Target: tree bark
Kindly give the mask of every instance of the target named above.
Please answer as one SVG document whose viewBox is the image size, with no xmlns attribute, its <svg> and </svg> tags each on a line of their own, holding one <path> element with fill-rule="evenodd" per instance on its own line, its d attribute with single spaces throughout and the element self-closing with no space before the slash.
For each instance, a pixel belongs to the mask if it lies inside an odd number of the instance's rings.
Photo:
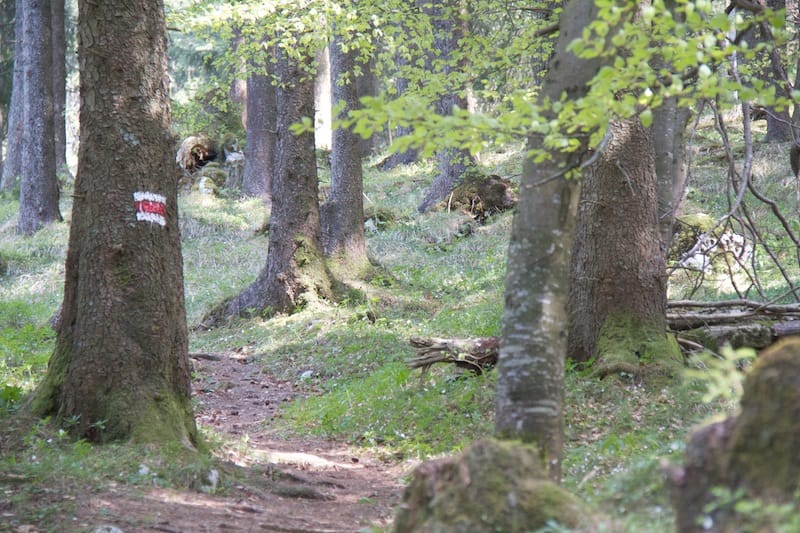
<svg viewBox="0 0 800 533">
<path fill-rule="evenodd" d="M 57 175 L 68 179 L 72 178 L 67 164 L 66 153 L 66 96 L 67 82 L 66 59 L 66 33 L 65 0 L 52 0 L 51 20 L 52 32 L 52 69 L 53 91 L 55 164 Z"/>
<path fill-rule="evenodd" d="M 246 153 L 242 183 L 242 195 L 262 198 L 267 201 L 270 197 L 273 177 L 277 137 L 276 124 L 277 106 L 275 86 L 273 84 L 273 74 L 272 59 L 266 58 L 258 61 L 259 71 L 252 71 L 247 78 L 247 100 Z"/>
<path fill-rule="evenodd" d="M 425 9 L 431 18 L 434 34 L 434 49 L 438 51 L 438 55 L 427 58 L 434 75 L 444 76 L 449 78 L 459 70 L 466 68 L 461 60 L 457 66 L 452 65 L 459 41 L 464 38 L 465 30 L 457 0 L 449 0 Z M 424 213 L 445 197 L 453 188 L 456 182 L 474 162 L 469 151 L 450 148 L 445 148 L 436 153 L 437 173 L 418 209 L 419 212 Z M 454 108 L 467 109 L 466 98 L 458 94 L 464 92 L 462 87 L 450 87 L 448 94 L 442 94 L 436 105 L 436 113 L 440 116 L 452 116 Z M 435 69 L 434 65 L 443 65 Z"/>
<path fill-rule="evenodd" d="M 55 347 L 46 376 L 35 393 L 31 407 L 40 416 L 54 415 L 82 437 L 95 441 L 179 442 L 192 447 L 198 439 L 190 401 L 190 372 L 177 207 L 177 190 L 168 84 L 164 10 L 162 2 L 147 0 L 108 0 L 103 2 L 79 1 L 80 134 L 79 160 L 66 264 L 63 310 Z M 138 157 L 120 157 L 135 152 Z"/>
<path fill-rule="evenodd" d="M 279 79 L 277 94 L 278 159 L 273 184 L 273 199 L 270 223 L 268 255 L 266 265 L 255 281 L 240 294 L 211 310 L 201 321 L 200 327 L 209 327 L 226 322 L 230 317 L 258 314 L 290 313 L 312 298 L 319 297 L 328 298 L 332 297 L 330 278 L 324 262 L 321 241 L 318 199 L 318 182 L 313 131 L 296 135 L 289 131 L 290 125 L 301 122 L 303 117 L 314 118 L 314 80 L 304 64 L 295 59 L 280 55 L 275 69 Z"/>
<path fill-rule="evenodd" d="M 7 115 L 9 107 L 13 75 L 14 29 L 15 2 L 11 0 L 2 0 L 0 4 L 0 148 L 6 138 Z M 0 177 L 2 176 L 4 163 L 1 150 L 0 153 Z"/>
<path fill-rule="evenodd" d="M 22 173 L 23 129 L 24 118 L 23 114 L 24 88 L 23 63 L 23 16 L 24 0 L 15 0 L 15 10 L 16 14 L 14 28 L 15 40 L 12 89 L 6 139 L 6 157 L 4 161 L 2 178 L 0 182 L 0 189 L 6 191 L 10 190 L 17 186 Z"/>
<path fill-rule="evenodd" d="M 52 76 L 51 6 L 50 0 L 27 1 L 23 16 L 23 74 L 24 78 L 23 119 L 23 146 L 20 189 L 20 206 L 18 222 L 18 232 L 29 236 L 51 222 L 62 220 L 59 208 L 59 187 L 56 172 L 53 111 Z"/>
<path fill-rule="evenodd" d="M 612 138 L 596 162 L 585 172 L 571 267 L 569 357 L 582 363 L 597 358 L 601 373 L 637 369 L 640 363 L 654 363 L 667 355 L 678 356 L 678 346 L 666 336 L 666 276 L 665 257 L 661 247 L 658 219 L 658 186 L 651 133 L 635 117 L 612 125 Z"/>
<path fill-rule="evenodd" d="M 516 439 L 537 444 L 551 479 L 560 480 L 563 448 L 563 386 L 565 361 L 569 260 L 579 188 L 577 181 L 565 179 L 562 172 L 571 165 L 571 155 L 553 150 L 550 159 L 537 164 L 527 159 L 524 164 L 519 197 L 509 243 L 505 310 L 498 365 L 495 433 L 502 438 Z M 568 51 L 568 46 L 597 15 L 597 8 L 592 0 L 572 0 L 565 5 L 560 21 L 560 32 L 551 64 L 538 97 L 539 104 L 558 100 L 564 92 L 569 100 L 584 96 L 588 84 L 603 63 L 601 59 L 580 59 Z M 532 135 L 528 140 L 529 148 L 542 148 L 542 139 Z"/>
<path fill-rule="evenodd" d="M 349 129 L 341 126 L 334 126 L 332 138 L 331 173 L 331 188 L 329 200 L 321 208 L 323 235 L 323 248 L 327 256 L 336 257 L 336 262 L 354 273 L 359 273 L 369 266 L 364 227 L 362 155 L 360 151 L 360 138 Z M 357 49 L 351 48 L 343 50 L 344 43 L 341 36 L 335 36 L 330 47 L 330 56 L 333 106 L 341 106 L 340 116 L 345 116 L 352 110 L 359 106 L 355 69 Z"/>
</svg>

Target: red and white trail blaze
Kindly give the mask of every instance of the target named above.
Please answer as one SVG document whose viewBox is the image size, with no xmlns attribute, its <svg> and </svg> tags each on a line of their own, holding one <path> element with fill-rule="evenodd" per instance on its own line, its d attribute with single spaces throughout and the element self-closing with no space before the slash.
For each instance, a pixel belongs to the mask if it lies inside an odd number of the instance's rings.
<svg viewBox="0 0 800 533">
<path fill-rule="evenodd" d="M 166 225 L 166 198 L 162 195 L 150 192 L 134 192 L 133 195 L 137 221 L 145 221 L 158 224 L 162 227 Z"/>
</svg>

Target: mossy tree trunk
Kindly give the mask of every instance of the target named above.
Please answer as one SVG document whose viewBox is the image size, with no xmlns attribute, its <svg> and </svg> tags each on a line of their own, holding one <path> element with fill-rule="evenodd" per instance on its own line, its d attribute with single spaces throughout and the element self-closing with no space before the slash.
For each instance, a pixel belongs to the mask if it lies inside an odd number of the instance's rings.
<svg viewBox="0 0 800 533">
<path fill-rule="evenodd" d="M 47 0 L 25 2 L 25 8 L 17 16 L 23 16 L 23 40 L 19 43 L 22 49 L 24 86 L 23 99 L 23 145 L 21 165 L 20 200 L 18 231 L 26 235 L 32 234 L 51 222 L 62 220 L 59 208 L 59 189 L 56 172 L 54 133 L 52 74 L 51 2 Z"/>
<path fill-rule="evenodd" d="M 233 317 L 262 314 L 289 313 L 316 297 L 331 298 L 331 279 L 323 258 L 318 199 L 318 181 L 313 130 L 297 135 L 290 131 L 290 126 L 301 122 L 304 117 L 314 119 L 314 77 L 310 68 L 314 57 L 307 57 L 305 63 L 279 52 L 276 67 L 279 84 L 277 89 L 278 131 L 277 166 L 272 186 L 272 205 L 267 262 L 257 279 L 238 295 L 224 302 L 208 313 L 202 321 L 201 327 L 210 327 L 224 323 Z"/>
<path fill-rule="evenodd" d="M 346 127 L 334 124 L 332 136 L 331 173 L 331 188 L 329 200 L 322 206 L 323 245 L 326 255 L 332 257 L 337 265 L 337 269 L 345 268 L 356 277 L 369 267 L 364 229 L 363 184 L 361 138 Z M 351 110 L 358 108 L 359 104 L 358 86 L 356 82 L 356 48 L 348 48 L 342 36 L 335 36 L 330 47 L 330 57 L 333 107 L 341 106 L 340 114 L 343 118 Z"/>
<path fill-rule="evenodd" d="M 658 184 L 650 129 L 643 127 L 637 117 L 613 124 L 610 141 L 598 159 L 584 175 L 571 268 L 569 357 L 578 361 L 597 360 L 601 373 L 621 371 L 638 374 L 641 364 L 650 364 L 662 361 L 677 362 L 678 347 L 666 334 L 666 271 L 658 220 Z"/>
<path fill-rule="evenodd" d="M 508 252 L 505 311 L 499 356 L 495 431 L 497 436 L 537 444 L 550 477 L 560 481 L 563 440 L 563 389 L 566 336 L 569 260 L 579 188 L 577 181 L 564 179 L 563 171 L 570 166 L 573 154 L 552 151 L 550 159 L 537 164 L 526 159 Z M 542 85 L 539 102 L 556 101 L 565 93 L 568 99 L 577 99 L 584 95 L 588 84 L 603 63 L 600 59 L 580 59 L 566 48 L 597 15 L 597 9 L 592 0 L 573 0 L 565 5 L 560 21 L 560 31 L 551 65 Z M 541 139 L 532 135 L 528 141 L 529 148 L 541 148 Z"/>
<path fill-rule="evenodd" d="M 76 180 L 65 276 L 65 292 L 56 346 L 45 377 L 32 398 L 31 409 L 40 416 L 54 415 L 81 436 L 93 441 L 126 440 L 149 442 L 177 441 L 192 447 L 198 438 L 190 401 L 190 372 L 184 302 L 181 247 L 178 224 L 176 170 L 171 136 L 164 11 L 162 3 L 146 0 L 79 1 L 80 134 L 79 167 Z"/>
</svg>

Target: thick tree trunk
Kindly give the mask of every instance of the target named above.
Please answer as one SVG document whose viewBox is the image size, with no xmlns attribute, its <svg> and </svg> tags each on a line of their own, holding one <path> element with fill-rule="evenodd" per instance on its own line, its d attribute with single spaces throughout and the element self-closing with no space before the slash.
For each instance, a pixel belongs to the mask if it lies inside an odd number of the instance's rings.
<svg viewBox="0 0 800 533">
<path fill-rule="evenodd" d="M 29 236 L 49 223 L 62 220 L 59 208 L 59 187 L 56 172 L 53 111 L 52 75 L 51 6 L 50 0 L 27 1 L 24 12 L 23 73 L 25 86 L 23 104 L 23 144 L 18 231 Z"/>
<path fill-rule="evenodd" d="M 171 132 L 163 3 L 149 0 L 79 1 L 80 126 L 80 149 L 66 266 L 63 311 L 56 344 L 47 372 L 32 401 L 33 412 L 72 422 L 77 435 L 95 441 L 132 439 L 141 442 L 177 441 L 192 446 L 197 437 L 190 399 L 190 372 L 184 302 L 181 247 L 178 223 L 176 169 Z M 138 157 L 120 157 L 120 153 L 134 153 Z"/>
<path fill-rule="evenodd" d="M 277 138 L 276 123 L 277 108 L 276 93 L 272 78 L 272 60 L 267 59 L 258 62 L 265 72 L 251 72 L 247 80 L 247 101 L 246 154 L 241 189 L 243 195 L 258 197 L 268 200 L 270 196 L 273 176 Z"/>
<path fill-rule="evenodd" d="M 314 79 L 303 66 L 294 58 L 280 57 L 275 68 L 280 81 L 277 93 L 278 160 L 273 183 L 268 255 L 266 265 L 255 281 L 240 294 L 221 304 L 206 315 L 201 323 L 200 327 L 210 327 L 226 321 L 231 317 L 257 314 L 290 313 L 314 297 L 331 298 L 331 283 L 322 253 L 318 199 L 318 182 L 313 131 L 295 135 L 288 130 L 290 126 L 301 121 L 303 117 L 314 118 Z"/>
<path fill-rule="evenodd" d="M 537 164 L 527 159 L 524 165 L 519 197 L 509 243 L 505 310 L 498 365 L 495 433 L 502 438 L 517 439 L 538 445 L 551 479 L 560 480 L 563 448 L 563 387 L 566 337 L 569 261 L 579 188 L 577 181 L 565 179 L 562 174 L 569 165 L 571 155 L 552 150 L 550 159 Z M 591 0 L 573 0 L 565 5 L 560 22 L 560 32 L 551 66 L 542 85 L 539 102 L 556 101 L 564 92 L 569 100 L 584 96 L 588 83 L 603 64 L 601 59 L 588 60 L 577 58 L 566 48 L 597 15 L 597 8 Z M 532 135 L 527 142 L 530 148 L 542 148 L 541 138 Z"/>
<path fill-rule="evenodd" d="M 8 124 L 6 138 L 6 157 L 4 161 L 2 178 L 0 184 L 0 190 L 10 190 L 18 185 L 22 172 L 23 125 L 24 121 L 23 111 L 24 107 L 23 47 L 21 44 L 23 40 L 23 0 L 16 0 L 15 7 L 16 17 L 14 27 L 15 40 L 12 91 L 10 100 Z"/>
<path fill-rule="evenodd" d="M 651 133 L 634 118 L 613 124 L 611 139 L 596 163 L 589 168 L 584 177 L 571 269 L 569 357 L 577 361 L 598 360 L 601 372 L 636 371 L 641 363 L 654 363 L 663 359 L 670 362 L 679 355 L 677 344 L 666 335 L 666 267 L 659 234 L 657 181 Z"/>
<path fill-rule="evenodd" d="M 369 266 L 364 229 L 362 157 L 360 150 L 360 138 L 349 129 L 339 126 L 334 129 L 332 138 L 331 175 L 331 190 L 329 199 L 321 210 L 323 234 L 323 246 L 326 255 L 336 257 L 338 264 L 346 267 L 353 274 L 357 275 Z M 342 106 L 340 113 L 344 116 L 359 105 L 356 80 L 354 74 L 355 70 L 356 50 L 352 48 L 344 51 L 342 37 L 335 37 L 330 48 L 330 54 L 333 106 Z"/>
</svg>

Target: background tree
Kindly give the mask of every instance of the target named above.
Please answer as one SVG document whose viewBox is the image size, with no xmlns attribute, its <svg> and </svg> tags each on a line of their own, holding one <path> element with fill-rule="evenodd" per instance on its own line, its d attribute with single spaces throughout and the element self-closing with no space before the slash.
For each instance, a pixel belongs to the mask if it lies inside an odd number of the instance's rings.
<svg viewBox="0 0 800 533">
<path fill-rule="evenodd" d="M 191 447 L 197 438 L 190 400 L 190 378 L 175 174 L 174 141 L 171 135 L 163 3 L 151 0 L 94 2 L 79 1 L 80 134 L 79 165 L 75 185 L 73 211 L 66 264 L 65 287 L 61 324 L 48 371 L 32 399 L 32 410 L 40 416 L 55 415 L 60 421 L 71 422 L 77 435 L 95 441 L 130 439 L 146 442 L 179 441 Z M 135 150 L 137 157 L 118 157 Z"/>
<path fill-rule="evenodd" d="M 466 60 L 459 48 L 459 43 L 465 39 L 465 14 L 460 0 L 449 0 L 431 5 L 425 10 L 430 17 L 433 34 L 433 53 L 429 60 L 432 66 L 431 70 L 440 73 L 446 82 L 435 106 L 436 114 L 444 117 L 452 114 L 457 110 L 467 110 L 465 80 Z M 425 212 L 447 195 L 469 166 L 474 165 L 474 160 L 469 150 L 451 147 L 439 150 L 436 155 L 437 173 L 418 209 L 421 212 Z"/>
<path fill-rule="evenodd" d="M 67 164 L 66 109 L 67 75 L 67 68 L 66 49 L 67 45 L 66 32 L 67 18 L 65 14 L 65 0 L 51 0 L 52 54 L 53 105 L 55 158 L 57 175 L 67 178 L 72 178 Z"/>
<path fill-rule="evenodd" d="M 57 179 L 54 137 L 53 96 L 51 21 L 51 2 L 47 0 L 26 3 L 22 11 L 23 21 L 23 74 L 24 78 L 23 105 L 23 145 L 21 165 L 20 209 L 18 223 L 18 231 L 25 234 L 31 234 L 50 222 L 62 220 L 59 208 L 59 187 Z"/>
<path fill-rule="evenodd" d="M 323 259 L 318 200 L 318 181 L 313 129 L 307 127 L 298 132 L 291 127 L 296 124 L 313 124 L 314 98 L 313 53 L 302 50 L 279 49 L 275 72 L 278 78 L 277 101 L 278 156 L 273 184 L 268 253 L 266 265 L 254 282 L 238 295 L 220 305 L 205 316 L 201 325 L 208 327 L 226 321 L 231 317 L 262 313 L 269 314 L 291 312 L 316 297 L 331 298 L 331 282 Z"/>
<path fill-rule="evenodd" d="M 0 5 L 0 148 L 6 136 L 8 108 L 10 101 L 13 72 L 14 34 L 14 22 L 15 2 L 11 0 L 1 0 Z M 3 162 L 2 152 L 0 152 L 0 176 L 2 176 Z"/>
<path fill-rule="evenodd" d="M 336 121 L 333 125 L 331 164 L 331 187 L 329 199 L 321 208 L 323 235 L 323 245 L 326 255 L 336 257 L 338 264 L 355 273 L 359 273 L 369 266 L 364 229 L 363 186 L 361 139 L 348 127 Z M 333 106 L 342 117 L 359 106 L 357 57 L 358 49 L 348 43 L 342 35 L 335 35 L 330 46 L 330 56 Z"/>
<path fill-rule="evenodd" d="M 242 182 L 242 194 L 269 199 L 271 194 L 277 138 L 276 122 L 277 116 L 277 104 L 275 87 L 273 83 L 274 59 L 273 55 L 263 51 L 250 61 L 250 67 L 247 79 L 247 95 L 246 108 L 247 114 L 245 160 Z"/>
<path fill-rule="evenodd" d="M 24 83 L 23 70 L 23 55 L 24 47 L 15 45 L 14 51 L 12 84 L 9 107 L 9 114 L 6 137 L 5 155 L 2 178 L 0 182 L 0 190 L 10 190 L 18 185 L 22 167 L 23 125 L 24 121 L 23 112 Z M 15 5 L 14 34 L 14 43 L 21 43 L 23 38 L 23 0 L 16 0 Z"/>
</svg>

